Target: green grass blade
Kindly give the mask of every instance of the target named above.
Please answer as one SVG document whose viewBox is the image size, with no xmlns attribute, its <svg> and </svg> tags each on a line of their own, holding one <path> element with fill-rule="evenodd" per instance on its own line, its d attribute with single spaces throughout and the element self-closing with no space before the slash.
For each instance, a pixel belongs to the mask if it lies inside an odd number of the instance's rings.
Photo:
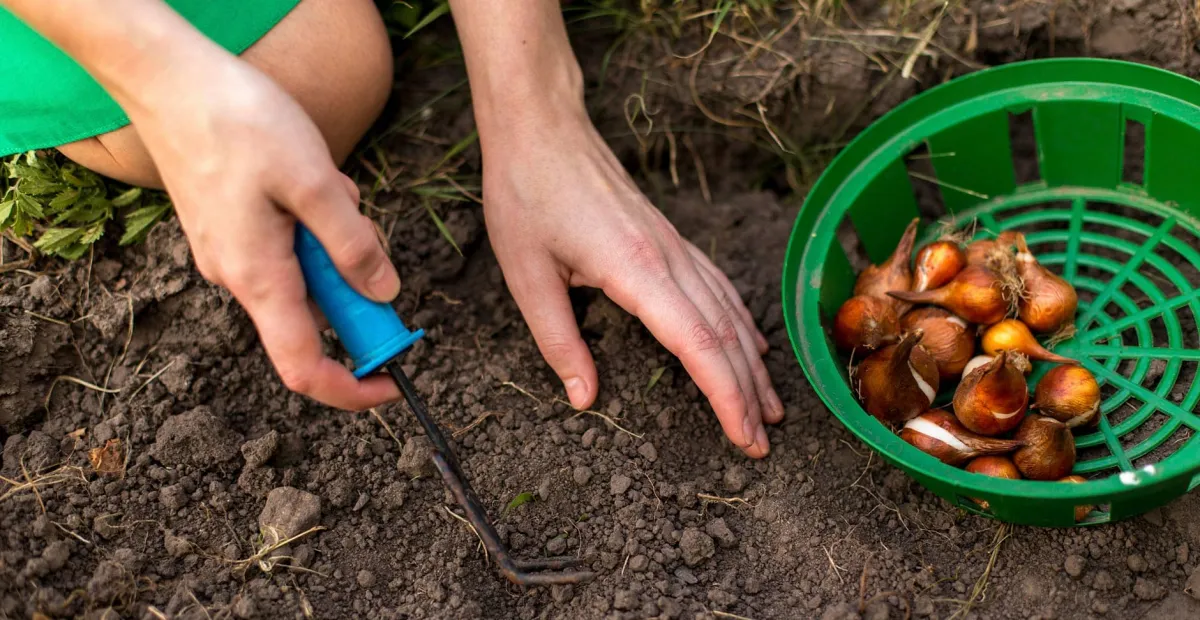
<svg viewBox="0 0 1200 620">
<path fill-rule="evenodd" d="M 456 156 L 473 144 L 478 141 L 478 130 L 474 129 L 471 133 L 455 144 L 446 152 L 438 163 L 430 169 L 426 176 L 431 175 Z"/>
<path fill-rule="evenodd" d="M 522 492 L 510 501 L 502 513 L 502 517 L 511 511 L 533 500 L 535 496 L 530 492 Z"/>
<path fill-rule="evenodd" d="M 649 392 L 661 379 L 667 369 L 666 365 L 653 370 L 647 385 L 644 391 L 644 395 L 649 393 Z"/>
<path fill-rule="evenodd" d="M 429 25 L 445 14 L 449 13 L 450 9 L 448 2 L 442 2 L 432 10 L 411 29 L 403 36 L 406 40 L 416 33 Z"/>
<path fill-rule="evenodd" d="M 437 214 L 429 203 L 425 202 L 423 206 L 434 221 L 435 225 L 443 236 L 452 246 L 457 253 L 461 256 L 463 255 L 461 250 L 457 243 L 441 218 Z"/>
</svg>

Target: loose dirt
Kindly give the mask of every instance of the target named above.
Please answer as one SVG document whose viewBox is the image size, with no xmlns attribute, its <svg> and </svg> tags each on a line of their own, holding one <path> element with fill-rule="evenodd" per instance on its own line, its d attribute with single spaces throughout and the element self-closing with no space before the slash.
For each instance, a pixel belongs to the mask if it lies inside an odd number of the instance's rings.
<svg viewBox="0 0 1200 620">
<path fill-rule="evenodd" d="M 1013 528 L 956 511 L 870 452 L 817 400 L 791 353 L 780 308 L 779 277 L 786 240 L 799 205 L 795 196 L 751 188 L 758 175 L 706 140 L 697 147 L 711 177 L 711 202 L 696 188 L 652 194 L 679 230 L 726 270 L 772 345 L 766 361 L 787 409 L 785 421 L 769 430 L 773 451 L 764 461 L 749 461 L 729 445 L 694 382 L 640 324 L 600 295 L 581 290 L 573 295 L 583 331 L 600 369 L 601 393 L 594 409 L 615 421 L 569 409 L 505 287 L 476 206 L 454 210 L 445 219 L 464 256 L 454 253 L 423 210 L 401 214 L 391 224 L 392 254 L 407 283 L 398 305 L 408 322 L 428 332 L 404 362 L 438 419 L 453 436 L 464 466 L 509 547 L 519 556 L 579 554 L 599 576 L 587 585 L 519 590 L 498 578 L 470 529 L 446 511 L 453 503 L 424 459 L 419 427 L 401 404 L 357 416 L 333 411 L 290 393 L 280 384 L 243 311 L 230 296 L 199 278 L 177 223 L 161 225 L 142 246 L 120 249 L 110 242 L 77 264 L 48 263 L 0 278 L 0 441 L 4 446 L 0 488 L 0 617 L 177 618 L 871 618 L 1200 618 L 1193 547 L 1200 549 L 1200 495 L 1130 521 L 1087 530 Z M 1200 66 L 1187 14 L 1171 3 L 1130 0 L 1110 6 L 982 5 L 975 13 L 975 61 L 993 63 L 1026 57 L 1087 52 L 1145 60 L 1194 75 Z M 871 104 L 863 122 L 887 108 L 864 97 L 864 56 L 850 54 L 852 69 L 814 81 L 804 110 L 827 109 L 833 93 Z M 923 60 L 899 99 L 937 82 L 948 69 Z M 119 457 L 111 475 L 94 472 L 87 451 L 108 445 Z M 966 20 L 938 32 L 952 46 L 973 27 Z M 613 141 L 636 169 L 638 141 L 628 136 Z M 504 510 L 522 492 L 534 499 Z"/>
</svg>

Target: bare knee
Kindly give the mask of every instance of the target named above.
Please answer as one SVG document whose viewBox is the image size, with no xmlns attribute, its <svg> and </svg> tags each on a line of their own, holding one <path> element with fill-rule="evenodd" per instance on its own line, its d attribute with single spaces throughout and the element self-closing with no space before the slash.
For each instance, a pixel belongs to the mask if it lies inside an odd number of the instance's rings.
<svg viewBox="0 0 1200 620">
<path fill-rule="evenodd" d="M 305 109 L 322 132 L 336 163 L 340 166 L 381 113 L 391 92 L 393 80 L 393 58 L 386 28 L 372 0 L 303 0 L 277 27 L 244 53 L 243 58 L 270 76 L 293 96 Z"/>
<path fill-rule="evenodd" d="M 162 189 L 163 185 L 157 169 L 150 155 L 133 127 L 128 126 L 105 134 L 60 146 L 58 150 L 65 156 L 80 165 L 104 176 L 135 186 Z"/>
<path fill-rule="evenodd" d="M 393 59 L 386 29 L 372 0 L 302 0 L 299 5 L 274 28 L 242 54 L 242 58 L 272 78 L 303 107 L 323 134 L 335 163 L 341 166 L 381 112 L 390 94 L 393 80 Z M 153 160 L 133 127 L 128 127 L 59 147 L 59 151 L 75 162 L 100 174 L 133 185 L 162 189 L 162 182 Z"/>
</svg>

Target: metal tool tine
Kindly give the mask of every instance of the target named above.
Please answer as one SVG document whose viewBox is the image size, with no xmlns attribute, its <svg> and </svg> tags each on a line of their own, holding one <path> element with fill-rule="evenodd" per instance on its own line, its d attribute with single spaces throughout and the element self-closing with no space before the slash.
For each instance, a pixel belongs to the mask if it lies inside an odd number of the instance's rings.
<svg viewBox="0 0 1200 620">
<path fill-rule="evenodd" d="M 445 485 L 465 512 L 467 520 L 475 530 L 490 555 L 495 558 L 502 574 L 511 582 L 521 586 L 538 585 L 575 584 L 591 580 L 595 576 L 592 572 L 563 570 L 581 563 L 577 558 L 546 558 L 527 560 L 517 560 L 512 558 L 488 518 L 486 510 L 475 494 L 461 468 L 457 456 L 429 412 L 407 375 L 394 364 L 387 364 L 388 371 L 398 384 L 415 416 L 424 428 L 433 447 L 431 457 L 442 478 Z"/>
</svg>

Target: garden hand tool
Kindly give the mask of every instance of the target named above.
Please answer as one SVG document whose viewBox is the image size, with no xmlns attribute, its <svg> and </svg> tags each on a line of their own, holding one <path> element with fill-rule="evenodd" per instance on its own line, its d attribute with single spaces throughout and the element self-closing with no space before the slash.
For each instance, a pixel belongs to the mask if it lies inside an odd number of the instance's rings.
<svg viewBox="0 0 1200 620">
<path fill-rule="evenodd" d="M 400 364 L 401 357 L 423 336 L 423 330 L 409 331 L 391 305 L 372 301 L 359 294 L 344 280 L 315 236 L 298 223 L 295 236 L 295 248 L 309 294 L 314 299 L 345 349 L 354 361 L 354 376 L 361 378 L 381 370 L 388 372 L 397 384 L 433 446 L 431 456 L 440 475 L 488 551 L 496 560 L 503 575 L 517 585 L 575 584 L 585 581 L 595 576 L 589 572 L 565 570 L 580 563 L 575 558 L 560 557 L 520 560 L 512 558 L 489 521 L 485 510 L 462 472 L 457 457 Z"/>
</svg>

